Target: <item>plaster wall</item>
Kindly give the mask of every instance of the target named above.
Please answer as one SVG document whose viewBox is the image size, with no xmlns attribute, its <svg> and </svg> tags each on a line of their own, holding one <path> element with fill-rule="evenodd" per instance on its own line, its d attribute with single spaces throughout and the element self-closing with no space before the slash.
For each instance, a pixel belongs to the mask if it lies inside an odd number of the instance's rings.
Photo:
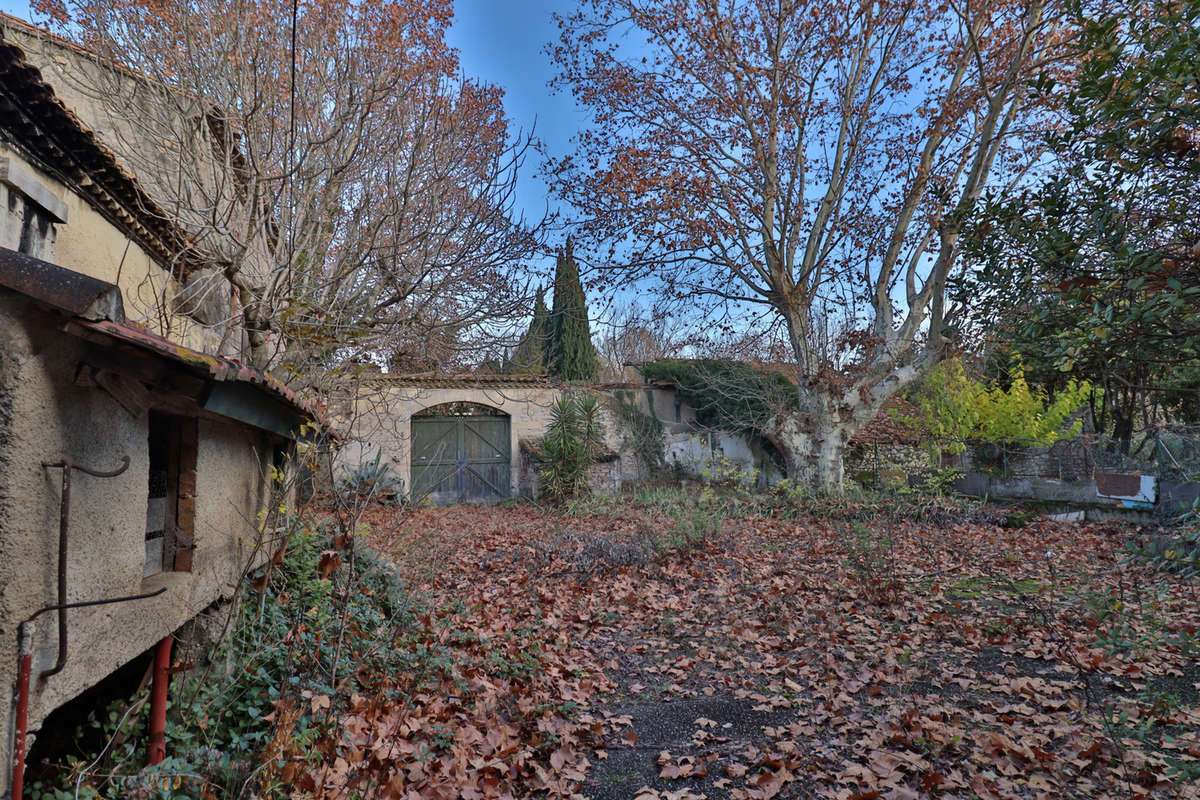
<svg viewBox="0 0 1200 800">
<path fill-rule="evenodd" d="M 255 538 L 255 522 L 266 487 L 260 463 L 265 438 L 237 426 L 201 421 L 198 440 L 194 572 L 165 572 L 142 579 L 149 465 L 147 416 L 134 417 L 101 390 L 75 386 L 74 377 L 85 343 L 57 331 L 54 316 L 9 293 L 0 290 L 0 338 L 7 344 L 0 355 L 0 682 L 7 694 L 0 704 L 1 786 L 9 781 L 10 716 L 17 658 L 17 623 L 56 599 L 61 470 L 44 468 L 42 462 L 67 458 L 93 469 L 112 470 L 128 455 L 130 468 L 115 478 L 95 478 L 76 471 L 72 476 L 67 581 L 69 602 L 101 599 L 168 588 L 165 593 L 152 599 L 68 611 L 69 635 L 68 658 L 64 671 L 32 686 L 29 725 L 33 732 L 51 711 L 146 650 L 216 600 L 230 595 Z M 34 675 L 53 665 L 57 655 L 57 617 L 52 613 L 41 616 L 33 631 Z"/>
<path fill-rule="evenodd" d="M 261 280 L 272 264 L 265 236 L 255 234 L 247 244 L 245 232 L 258 227 L 247 219 L 247 210 L 227 162 L 213 157 L 214 143 L 195 122 L 205 111 L 190 99 L 159 84 L 106 66 L 93 56 L 29 26 L 0 20 L 6 38 L 22 47 L 28 62 L 40 70 L 45 81 L 53 87 L 56 96 L 96 135 L 143 188 L 193 239 L 238 261 L 246 272 Z M 214 348 L 196 348 L 213 353 Z"/>
<path fill-rule="evenodd" d="M 270 499 L 271 483 L 268 474 L 272 452 L 268 435 L 242 426 L 200 419 L 198 441 L 195 533 L 196 545 L 192 575 L 200 592 L 194 597 L 193 613 L 197 613 L 220 596 L 226 598 L 232 595 L 246 566 L 261 562 L 263 555 L 260 533 L 260 512 L 265 510 Z"/>
<path fill-rule="evenodd" d="M 674 388 L 650 385 L 639 385 L 634 382 L 606 387 L 606 391 L 619 401 L 634 404 L 642 413 L 657 419 L 668 433 L 679 433 L 692 430 L 698 423 L 698 416 L 695 408 L 688 403 Z M 676 401 L 679 401 L 679 422 L 676 421 Z"/>
<path fill-rule="evenodd" d="M 411 485 L 411 419 L 413 414 L 430 407 L 452 402 L 468 402 L 493 407 L 510 416 L 510 495 L 519 495 L 521 466 L 518 442 L 522 439 L 536 439 L 543 436 L 550 420 L 550 407 L 559 395 L 559 389 L 540 387 L 470 388 L 393 387 L 363 388 L 357 398 L 349 425 L 350 435 L 335 459 L 335 479 L 342 479 L 346 470 L 374 460 L 377 452 L 381 453 L 380 463 L 389 463 L 396 474 L 403 479 L 406 492 Z"/>
<path fill-rule="evenodd" d="M 697 422 L 697 415 L 695 409 L 680 397 L 679 393 L 673 388 L 654 387 L 648 391 L 652 414 L 667 426 L 685 426 L 689 428 Z M 676 405 L 677 401 L 679 405 L 679 420 L 676 419 Z"/>
<path fill-rule="evenodd" d="M 787 476 L 773 464 L 769 457 L 746 437 L 722 431 L 694 431 L 669 435 L 666 442 L 666 461 L 680 472 L 697 478 L 720 467 L 717 460 L 722 458 L 744 473 L 744 482 L 762 486 L 775 484 Z"/>
<path fill-rule="evenodd" d="M 623 463 L 623 458 L 593 464 L 588 471 L 588 482 L 590 490 L 595 494 L 614 494 L 619 493 L 625 482 L 645 476 L 635 461 L 631 464 Z M 540 496 L 540 477 L 538 473 L 539 465 L 528 452 L 523 451 L 520 455 L 520 496 L 537 500 Z"/>
<path fill-rule="evenodd" d="M 174 300 L 182 288 L 178 280 L 162 267 L 131 238 L 69 188 L 41 170 L 10 145 L 0 140 L 0 159 L 8 158 L 23 164 L 48 191 L 64 203 L 67 210 L 67 222 L 53 224 L 53 251 L 34 255 L 55 264 L 116 285 L 121 289 L 127 319 L 140 323 L 151 331 L 192 349 L 213 353 L 227 353 L 241 344 L 240 333 L 227 331 L 225 325 L 202 326 L 189 316 L 170 311 Z M 19 242 L 19 228 L 11 222 L 0 226 L 0 246 L 16 250 Z M 4 187 L 6 193 L 18 194 L 15 190 Z M 0 211 L 7 213 L 7 201 Z"/>
</svg>

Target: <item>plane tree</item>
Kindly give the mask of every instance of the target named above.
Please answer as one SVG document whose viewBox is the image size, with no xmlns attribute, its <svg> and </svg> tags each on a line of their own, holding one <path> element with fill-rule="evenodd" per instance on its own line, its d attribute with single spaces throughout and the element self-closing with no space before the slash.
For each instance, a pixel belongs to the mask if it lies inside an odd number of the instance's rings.
<svg viewBox="0 0 1200 800">
<path fill-rule="evenodd" d="M 986 188 L 1014 184 L 1038 161 L 1041 133 L 1055 122 L 1046 94 L 1032 91 L 1036 77 L 1066 68 L 1069 28 L 1054 0 L 990 0 L 963 3 L 922 0 L 581 0 L 577 10 L 559 18 L 561 37 L 550 50 L 559 68 L 557 83 L 592 113 L 592 126 L 578 134 L 576 151 L 546 164 L 555 189 L 576 211 L 583 239 L 611 246 L 595 260 L 593 279 L 599 287 L 639 285 L 665 301 L 685 301 L 699 328 L 712 319 L 748 319 L 763 310 L 784 329 L 799 376 L 795 409 L 772 420 L 765 431 L 784 454 L 791 475 L 828 489 L 842 482 L 842 454 L 851 435 L 874 417 L 885 400 L 925 374 L 953 348 L 961 308 L 947 299 L 948 281 L 961 269 L 960 240 L 965 222 Z"/>
<path fill-rule="evenodd" d="M 439 361 L 473 345 L 489 346 L 497 332 L 524 316 L 523 265 L 541 247 L 537 224 L 527 224 L 513 206 L 515 181 L 531 140 L 510 130 L 501 89 L 462 76 L 456 53 L 444 40 L 454 12 L 450 0 L 316 0 L 299 4 L 216 0 L 40 0 L 37 5 L 65 36 L 88 49 L 79 69 L 59 75 L 82 100 L 79 110 L 189 239 L 172 270 L 196 284 L 187 291 L 201 324 L 247 337 L 246 360 L 312 381 L 338 363 L 359 363 L 365 357 L 428 358 L 431 341 Z M 210 265 L 210 270 L 185 270 L 187 263 Z"/>
</svg>

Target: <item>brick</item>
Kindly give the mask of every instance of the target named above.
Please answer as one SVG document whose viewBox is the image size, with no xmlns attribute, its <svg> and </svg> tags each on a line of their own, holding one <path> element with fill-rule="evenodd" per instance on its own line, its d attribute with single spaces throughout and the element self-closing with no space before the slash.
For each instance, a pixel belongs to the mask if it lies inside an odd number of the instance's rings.
<svg viewBox="0 0 1200 800">
<path fill-rule="evenodd" d="M 176 521 L 177 530 L 190 537 L 194 532 L 195 526 L 195 499 L 193 495 L 180 495 L 177 500 Z"/>
</svg>

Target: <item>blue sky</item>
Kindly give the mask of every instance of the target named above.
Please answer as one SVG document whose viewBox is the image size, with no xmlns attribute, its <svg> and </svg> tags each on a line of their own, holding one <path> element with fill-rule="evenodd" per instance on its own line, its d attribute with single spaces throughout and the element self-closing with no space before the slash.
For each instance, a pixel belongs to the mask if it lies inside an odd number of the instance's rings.
<svg viewBox="0 0 1200 800">
<path fill-rule="evenodd" d="M 546 84 L 554 75 L 554 67 L 543 50 L 545 45 L 556 39 L 557 29 L 551 17 L 552 12 L 568 13 L 574 5 L 570 0 L 455 0 L 455 22 L 449 36 L 450 43 L 459 50 L 465 74 L 499 86 L 505 90 L 505 107 L 514 124 L 527 130 L 536 124 L 535 132 L 552 155 L 561 156 L 571 149 L 571 136 L 586 123 L 586 115 L 577 109 L 572 98 L 566 93 L 553 94 Z M 539 159 L 532 155 L 527 161 L 519 189 L 518 201 L 528 217 L 538 220 L 546 209 L 547 189 L 536 176 Z"/>
</svg>

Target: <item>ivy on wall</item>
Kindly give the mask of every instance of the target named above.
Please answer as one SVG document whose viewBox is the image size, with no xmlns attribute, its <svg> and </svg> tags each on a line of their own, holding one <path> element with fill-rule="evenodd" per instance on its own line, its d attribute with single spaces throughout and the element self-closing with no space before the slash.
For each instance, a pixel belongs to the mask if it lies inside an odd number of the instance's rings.
<svg viewBox="0 0 1200 800">
<path fill-rule="evenodd" d="M 643 413 L 638 407 L 636 395 L 629 391 L 618 391 L 615 395 L 616 417 L 626 432 L 626 440 L 638 459 L 650 475 L 654 475 L 666 469 L 665 446 L 665 433 L 662 423 L 654 416 Z"/>
<path fill-rule="evenodd" d="M 784 410 L 794 409 L 798 403 L 797 387 L 782 374 L 762 370 L 745 363 L 728 360 L 697 359 L 693 360 L 666 360 L 643 365 L 640 371 L 647 380 L 673 383 L 680 395 L 696 409 L 699 422 L 706 427 L 760 437 L 768 422 Z"/>
</svg>

